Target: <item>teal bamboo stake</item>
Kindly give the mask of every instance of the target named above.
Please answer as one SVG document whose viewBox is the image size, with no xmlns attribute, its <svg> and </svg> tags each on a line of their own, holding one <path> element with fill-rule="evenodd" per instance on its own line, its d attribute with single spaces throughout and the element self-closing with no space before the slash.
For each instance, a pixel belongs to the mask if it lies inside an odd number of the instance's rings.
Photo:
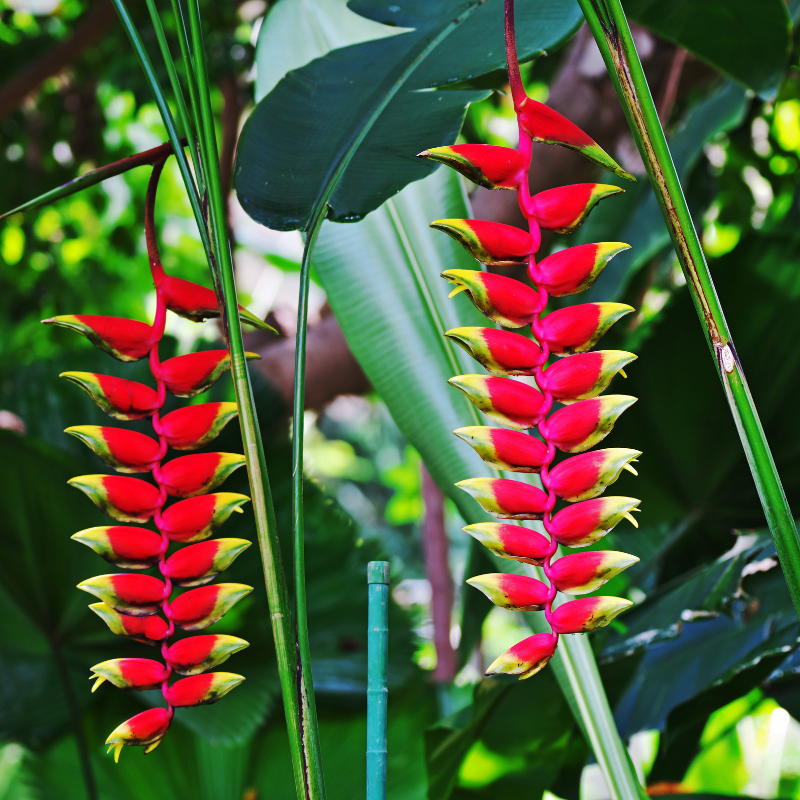
<svg viewBox="0 0 800 800">
<path fill-rule="evenodd" d="M 682 189 L 620 0 L 578 0 L 613 80 L 663 214 L 728 401 L 779 557 L 796 612 L 800 615 L 800 539 L 763 429 L 718 298 Z"/>
<path fill-rule="evenodd" d="M 367 800 L 386 800 L 388 690 L 387 685 L 388 663 L 388 607 L 390 564 L 384 561 L 373 561 L 368 564 L 367 572 L 369 588 L 368 630 L 367 751 Z"/>
</svg>

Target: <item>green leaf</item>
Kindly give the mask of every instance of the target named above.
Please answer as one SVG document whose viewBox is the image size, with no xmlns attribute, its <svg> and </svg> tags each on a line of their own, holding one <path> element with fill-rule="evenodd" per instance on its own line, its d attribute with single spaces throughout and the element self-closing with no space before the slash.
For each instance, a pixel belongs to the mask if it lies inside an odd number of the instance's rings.
<svg viewBox="0 0 800 800">
<path fill-rule="evenodd" d="M 467 104 L 486 96 L 486 92 L 458 89 L 437 92 L 431 89 L 499 69 L 505 65 L 501 1 L 451 0 L 434 6 L 421 0 L 400 5 L 366 1 L 351 3 L 351 8 L 363 16 L 388 25 L 414 29 L 395 36 L 340 48 L 288 73 L 258 105 L 246 124 L 239 142 L 234 182 L 242 206 L 253 219 L 279 231 L 307 227 L 313 209 L 322 201 L 328 201 L 333 219 L 348 221 L 359 220 L 409 183 L 429 175 L 434 167 L 415 156 L 425 148 L 454 141 L 460 129 Z M 517 8 L 519 52 L 524 58 L 557 46 L 576 29 L 580 17 L 577 7 L 565 0 L 526 0 Z M 355 156 L 343 176 L 338 174 L 355 151 Z M 268 36 L 269 17 L 261 35 Z"/>
</svg>

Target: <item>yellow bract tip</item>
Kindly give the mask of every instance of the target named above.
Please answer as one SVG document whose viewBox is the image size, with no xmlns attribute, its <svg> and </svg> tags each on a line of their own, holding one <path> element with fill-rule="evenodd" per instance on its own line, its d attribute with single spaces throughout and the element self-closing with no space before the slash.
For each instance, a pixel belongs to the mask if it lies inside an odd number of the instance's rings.
<svg viewBox="0 0 800 800">
<path fill-rule="evenodd" d="M 627 378 L 627 376 L 624 370 L 625 369 L 621 369 L 620 368 L 619 373 L 623 378 Z"/>
<path fill-rule="evenodd" d="M 92 694 L 98 689 L 101 684 L 107 680 L 104 676 L 98 675 L 91 675 L 90 680 L 96 677 L 96 681 L 91 690 Z"/>
<path fill-rule="evenodd" d="M 237 506 L 232 510 L 237 513 L 244 513 L 243 509 L 242 508 Z"/>
<path fill-rule="evenodd" d="M 110 747 L 108 752 L 111 752 L 112 748 L 114 751 L 114 757 L 115 763 L 119 762 L 120 753 L 123 747 L 122 742 L 117 744 L 112 744 Z"/>
<path fill-rule="evenodd" d="M 638 472 L 629 464 L 625 464 L 622 468 L 628 471 L 637 476 L 638 476 Z"/>
<path fill-rule="evenodd" d="M 632 523 L 634 527 L 639 528 L 638 523 L 635 519 L 630 513 L 627 512 L 623 514 L 623 517 Z"/>
<path fill-rule="evenodd" d="M 453 289 L 448 296 L 448 300 L 449 299 L 453 297 L 459 293 L 463 291 L 466 291 L 467 287 L 467 286 L 464 285 L 460 285 Z"/>
</svg>

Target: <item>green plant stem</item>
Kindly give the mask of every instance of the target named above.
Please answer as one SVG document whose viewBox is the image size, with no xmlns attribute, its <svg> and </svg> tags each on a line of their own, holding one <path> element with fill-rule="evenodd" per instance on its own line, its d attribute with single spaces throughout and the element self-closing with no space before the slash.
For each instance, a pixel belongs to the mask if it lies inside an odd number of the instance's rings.
<svg viewBox="0 0 800 800">
<path fill-rule="evenodd" d="M 367 714 L 367 769 L 366 800 L 385 800 L 387 789 L 387 733 L 388 711 L 388 621 L 390 564 L 385 561 L 374 561 L 368 563 L 368 665 Z"/>
<path fill-rule="evenodd" d="M 663 214 L 728 401 L 779 557 L 796 612 L 800 615 L 800 539 L 769 446 L 719 302 L 705 258 L 627 22 L 620 0 L 578 0 L 613 80 Z"/>
</svg>

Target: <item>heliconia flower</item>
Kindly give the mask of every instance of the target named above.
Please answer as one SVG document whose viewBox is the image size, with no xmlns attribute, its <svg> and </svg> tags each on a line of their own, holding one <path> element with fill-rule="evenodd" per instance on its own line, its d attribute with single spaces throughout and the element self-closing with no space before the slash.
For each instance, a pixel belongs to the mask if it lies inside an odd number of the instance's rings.
<svg viewBox="0 0 800 800">
<path fill-rule="evenodd" d="M 118 420 L 138 420 L 149 416 L 160 407 L 162 401 L 157 392 L 144 384 L 129 380 L 101 374 L 85 372 L 64 372 L 59 375 L 84 389 L 101 409 Z"/>
<path fill-rule="evenodd" d="M 172 717 L 172 711 L 165 708 L 152 708 L 135 716 L 118 726 L 107 738 L 106 744 L 110 745 L 109 752 L 113 749 L 116 763 L 119 759 L 119 755 L 123 745 L 145 746 L 145 754 L 152 751 L 160 742 L 169 727 Z"/>
<path fill-rule="evenodd" d="M 520 526 L 503 523 L 480 523 L 467 526 L 463 529 L 499 557 L 516 560 L 522 562 L 541 566 L 550 549 L 550 543 L 546 537 L 535 531 Z"/>
<path fill-rule="evenodd" d="M 165 276 L 158 286 L 170 311 L 194 322 L 201 322 L 211 318 L 219 318 L 219 308 L 216 293 L 211 289 L 183 279 L 171 276 Z M 275 329 L 249 311 L 239 303 L 238 309 L 241 321 L 259 329 L 266 330 L 276 333 Z"/>
<path fill-rule="evenodd" d="M 476 270 L 465 270 L 455 269 L 445 271 L 440 275 L 457 287 L 451 292 L 450 297 L 462 291 L 466 292 L 475 306 L 491 320 L 507 328 L 518 328 L 531 324 L 539 302 L 539 295 L 537 291 L 520 281 L 500 275 Z"/>
<path fill-rule="evenodd" d="M 190 497 L 209 492 L 221 485 L 233 471 L 247 463 L 245 458 L 242 454 L 213 452 L 184 456 L 171 460 L 160 468 L 159 479 L 162 487 L 171 497 Z"/>
<path fill-rule="evenodd" d="M 615 322 L 623 316 L 633 311 L 632 307 L 624 304 L 607 302 L 599 302 L 571 306 L 552 312 L 536 325 L 534 334 L 539 341 L 546 341 L 553 355 L 564 356 L 585 352 L 591 349 Z"/>
<path fill-rule="evenodd" d="M 538 193 L 528 201 L 527 210 L 542 228 L 562 234 L 572 233 L 583 223 L 598 202 L 606 198 L 624 192 L 621 188 L 612 185 L 594 184 L 578 184 L 558 187 Z"/>
<path fill-rule="evenodd" d="M 521 680 L 531 677 L 542 669 L 554 654 L 558 638 L 550 634 L 540 633 L 527 638 L 512 647 L 496 659 L 488 668 L 485 675 L 502 674 L 519 675 Z"/>
<path fill-rule="evenodd" d="M 637 557 L 617 551 L 591 551 L 583 553 L 567 555 L 552 563 L 550 567 L 550 578 L 558 591 L 574 595 L 587 593 L 595 590 L 625 569 L 639 561 Z"/>
<path fill-rule="evenodd" d="M 489 189 L 515 189 L 526 179 L 528 166 L 525 157 L 515 149 L 493 145 L 479 144 L 463 144 L 427 149 L 417 156 L 440 162 L 456 170 L 474 183 Z"/>
<path fill-rule="evenodd" d="M 94 577 L 77 584 L 79 588 L 94 595 L 113 609 L 121 613 L 133 616 L 148 616 L 156 613 L 167 596 L 166 585 L 161 581 L 151 576 L 134 574 L 119 573 Z"/>
<path fill-rule="evenodd" d="M 623 351 L 595 351 L 570 356 L 554 363 L 536 377 L 537 382 L 542 389 L 550 392 L 556 400 L 566 404 L 581 400 L 592 399 L 603 392 L 618 372 L 625 376 L 623 368 L 637 358 L 634 354 Z"/>
<path fill-rule="evenodd" d="M 516 110 L 520 124 L 526 133 L 536 142 L 563 146 L 577 151 L 590 160 L 621 177 L 632 181 L 636 179 L 623 169 L 590 137 L 577 126 L 559 113 L 542 103 L 526 97 Z"/>
<path fill-rule="evenodd" d="M 249 646 L 248 642 L 235 636 L 216 634 L 201 635 L 189 637 L 179 641 L 169 647 L 166 653 L 166 661 L 174 671 L 182 675 L 194 675 L 202 673 L 217 666 L 225 661 L 233 654 Z"/>
<path fill-rule="evenodd" d="M 166 361 L 153 370 L 155 378 L 165 383 L 169 391 L 179 397 L 192 397 L 209 389 L 230 367 L 230 357 L 227 350 L 211 350 L 177 356 Z M 261 359 L 257 353 L 245 352 L 246 360 Z"/>
<path fill-rule="evenodd" d="M 167 670 L 164 664 L 149 659 L 139 658 L 117 658 L 100 663 L 90 668 L 96 681 L 92 688 L 92 692 L 96 691 L 103 682 L 108 681 L 118 688 L 138 690 L 148 690 L 160 688 L 161 684 L 167 677 Z"/>
<path fill-rule="evenodd" d="M 226 424 L 238 414 L 236 402 L 218 402 L 191 405 L 180 408 L 162 417 L 155 426 L 156 431 L 166 442 L 168 446 L 180 450 L 190 450 L 199 448 L 213 441 L 220 433 Z"/>
<path fill-rule="evenodd" d="M 570 547 L 581 547 L 591 545 L 603 537 L 623 519 L 627 519 L 637 528 L 638 524 L 630 512 L 637 509 L 641 501 L 637 499 L 624 497 L 604 497 L 581 502 L 567 507 L 557 513 L 550 521 L 548 531 L 560 544 Z"/>
<path fill-rule="evenodd" d="M 157 465 L 163 455 L 158 442 L 150 437 L 137 432 L 118 428 L 88 425 L 68 427 L 65 432 L 71 434 L 85 443 L 107 464 L 119 472 L 128 473 L 149 472 Z"/>
<path fill-rule="evenodd" d="M 444 219 L 430 223 L 430 227 L 447 233 L 466 249 L 472 256 L 482 263 L 496 266 L 522 264 L 535 252 L 537 245 L 530 233 L 510 225 L 471 219 Z"/>
<path fill-rule="evenodd" d="M 68 481 L 68 483 L 84 492 L 101 510 L 114 519 L 123 522 L 142 523 L 153 517 L 158 510 L 160 502 L 160 493 L 157 487 L 142 480 L 134 478 L 97 474 L 79 476 Z"/>
<path fill-rule="evenodd" d="M 531 473 L 540 471 L 547 454 L 547 446 L 540 440 L 523 432 L 482 426 L 472 426 L 455 430 L 454 434 L 472 446 L 485 463 L 497 469 Z"/>
<path fill-rule="evenodd" d="M 444 335 L 456 342 L 474 358 L 490 373 L 502 375 L 531 375 L 541 362 L 542 352 L 538 345 L 525 336 L 492 328 L 471 327 L 453 328 Z"/>
<path fill-rule="evenodd" d="M 169 557 L 161 570 L 163 575 L 169 578 L 177 585 L 188 587 L 199 586 L 212 580 L 232 563 L 240 553 L 250 546 L 250 542 L 242 539 L 224 538 L 199 543 L 181 549 Z"/>
<path fill-rule="evenodd" d="M 494 604 L 507 609 L 532 610 L 543 610 L 546 603 L 549 598 L 549 587 L 537 579 L 518 575 L 503 573 L 492 573 L 469 578 L 466 582 L 482 591 Z"/>
<path fill-rule="evenodd" d="M 553 297 L 562 297 L 579 293 L 589 288 L 612 258 L 631 247 L 625 243 L 599 243 L 581 245 L 561 250 L 547 257 L 537 264 L 530 265 L 528 272 L 531 279 L 537 286 L 544 289 Z"/>
<path fill-rule="evenodd" d="M 619 416 L 628 408 L 636 402 L 636 398 L 623 395 L 608 395 L 603 397 L 577 402 L 558 410 L 539 425 L 541 435 L 563 452 L 578 453 L 589 449 L 598 443 L 610 432 Z"/>
<path fill-rule="evenodd" d="M 170 615 L 176 625 L 185 630 L 200 630 L 213 624 L 223 617 L 235 603 L 252 591 L 252 587 L 246 585 L 234 583 L 222 583 L 191 589 L 170 602 Z"/>
<path fill-rule="evenodd" d="M 151 325 L 131 319 L 94 315 L 63 315 L 44 320 L 42 324 L 51 324 L 77 331 L 91 341 L 94 345 L 121 361 L 127 362 L 139 360 L 147 356 L 155 343 L 157 335 Z"/>
<path fill-rule="evenodd" d="M 618 448 L 612 448 L 585 453 L 564 460 L 549 472 L 549 488 L 561 498 L 570 502 L 586 500 L 596 497 L 617 480 L 622 470 L 627 470 L 636 475 L 635 469 L 629 464 L 642 454 L 637 450 Z"/>
<path fill-rule="evenodd" d="M 102 526 L 87 529 L 74 534 L 71 538 L 88 546 L 107 561 L 123 569 L 144 569 L 154 566 L 159 560 L 163 540 L 160 535 L 148 529 L 124 526 Z"/>
<path fill-rule="evenodd" d="M 251 498 L 241 494 L 224 492 L 195 497 L 175 503 L 162 512 L 160 529 L 172 541 L 183 543 L 197 542 L 208 538 L 226 521 L 233 512 L 240 511 L 243 504 Z"/>
<path fill-rule="evenodd" d="M 474 478 L 457 482 L 457 486 L 475 498 L 485 511 L 501 519 L 510 519 L 529 520 L 542 519 L 547 503 L 547 495 L 541 490 L 528 484 L 508 479 L 482 478 Z"/>
<path fill-rule="evenodd" d="M 170 705 L 176 707 L 187 707 L 210 704 L 214 703 L 246 679 L 242 675 L 223 672 L 194 675 L 180 680 L 168 687 L 165 698 Z"/>
<path fill-rule="evenodd" d="M 616 597 L 607 597 L 599 596 L 574 600 L 564 603 L 554 610 L 551 623 L 554 631 L 561 634 L 581 633 L 597 629 L 606 625 L 625 609 L 633 605 L 631 601 Z"/>
<path fill-rule="evenodd" d="M 159 616 L 152 615 L 143 617 L 120 613 L 107 604 L 101 602 L 92 604 L 89 606 L 108 626 L 112 633 L 151 645 L 161 641 L 169 634 L 169 625 Z"/>
<path fill-rule="evenodd" d="M 463 392 L 478 409 L 491 420 L 518 430 L 525 430 L 533 427 L 537 424 L 544 401 L 543 395 L 527 384 L 507 378 L 491 377 L 476 375 L 463 375 L 451 378 L 448 382 Z"/>
</svg>

